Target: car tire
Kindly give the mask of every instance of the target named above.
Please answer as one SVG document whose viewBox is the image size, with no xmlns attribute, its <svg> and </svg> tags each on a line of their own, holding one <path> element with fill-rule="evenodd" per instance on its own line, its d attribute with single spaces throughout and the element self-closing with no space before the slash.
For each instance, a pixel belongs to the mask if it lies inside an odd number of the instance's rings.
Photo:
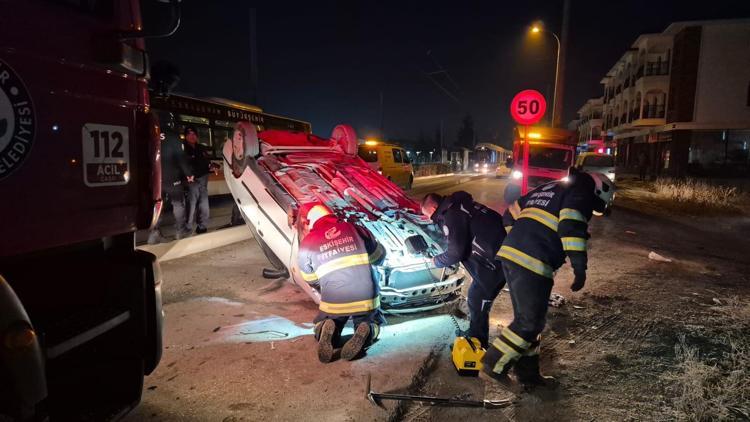
<svg viewBox="0 0 750 422">
<path fill-rule="evenodd" d="M 407 185 L 405 186 L 405 190 L 411 190 L 413 185 L 413 178 L 414 177 L 410 176 Z"/>
</svg>

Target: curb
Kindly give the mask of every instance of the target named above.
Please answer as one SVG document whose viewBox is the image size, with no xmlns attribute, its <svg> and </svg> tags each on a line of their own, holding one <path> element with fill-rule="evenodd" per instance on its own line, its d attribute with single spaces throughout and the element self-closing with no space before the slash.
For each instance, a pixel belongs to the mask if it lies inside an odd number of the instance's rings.
<svg viewBox="0 0 750 422">
<path fill-rule="evenodd" d="M 442 177 L 446 177 L 455 175 L 455 173 L 446 173 L 444 174 L 433 175 L 425 176 L 419 176 L 414 178 L 414 181 L 428 180 Z"/>
<path fill-rule="evenodd" d="M 170 242 L 154 245 L 147 245 L 139 246 L 138 249 L 150 252 L 157 256 L 158 260 L 162 262 L 180 258 L 193 254 L 224 246 L 249 239 L 253 237 L 251 231 L 244 225 L 241 226 L 223 229 Z"/>
</svg>

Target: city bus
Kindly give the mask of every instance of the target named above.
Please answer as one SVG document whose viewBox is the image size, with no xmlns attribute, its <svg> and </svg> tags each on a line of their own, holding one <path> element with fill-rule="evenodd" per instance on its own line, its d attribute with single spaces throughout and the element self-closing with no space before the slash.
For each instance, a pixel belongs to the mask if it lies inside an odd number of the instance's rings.
<svg viewBox="0 0 750 422">
<path fill-rule="evenodd" d="M 224 142 L 230 137 L 235 124 L 239 121 L 247 121 L 255 124 L 258 131 L 270 129 L 289 130 L 311 134 L 311 123 L 266 113 L 259 107 L 231 100 L 219 98 L 197 98 L 179 94 L 171 94 L 167 96 L 158 96 L 152 93 L 151 102 L 152 108 L 157 112 L 172 112 L 177 122 L 177 130 L 182 134 L 187 126 L 194 126 L 198 132 L 199 142 L 211 148 L 211 159 L 221 164 L 221 153 Z M 222 175 L 210 174 L 208 188 L 210 196 L 226 194 L 230 193 Z"/>
</svg>

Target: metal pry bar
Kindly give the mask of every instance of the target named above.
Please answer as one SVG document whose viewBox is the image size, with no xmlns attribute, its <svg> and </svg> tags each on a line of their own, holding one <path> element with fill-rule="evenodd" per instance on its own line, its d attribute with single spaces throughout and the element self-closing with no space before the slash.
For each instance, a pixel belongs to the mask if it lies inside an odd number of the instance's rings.
<svg viewBox="0 0 750 422">
<path fill-rule="evenodd" d="M 498 409 L 507 407 L 512 405 L 516 402 L 510 399 L 496 400 L 468 400 L 443 397 L 426 396 L 390 393 L 379 393 L 372 391 L 371 384 L 371 375 L 368 373 L 366 381 L 366 398 L 372 403 L 380 408 L 384 408 L 382 400 L 410 401 L 425 403 L 431 406 L 460 407 L 480 407 L 486 409 Z"/>
</svg>

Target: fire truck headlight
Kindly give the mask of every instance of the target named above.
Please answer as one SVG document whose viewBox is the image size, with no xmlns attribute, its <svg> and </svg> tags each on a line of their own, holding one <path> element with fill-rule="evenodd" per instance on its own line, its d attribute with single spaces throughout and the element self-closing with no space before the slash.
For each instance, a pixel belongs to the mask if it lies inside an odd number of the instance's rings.
<svg viewBox="0 0 750 422">
<path fill-rule="evenodd" d="M 521 179 L 523 176 L 522 172 L 517 170 L 513 170 L 511 173 L 511 178 L 514 179 Z"/>
<path fill-rule="evenodd" d="M 564 177 L 559 180 L 566 183 L 569 181 L 569 177 L 567 176 Z"/>
</svg>

